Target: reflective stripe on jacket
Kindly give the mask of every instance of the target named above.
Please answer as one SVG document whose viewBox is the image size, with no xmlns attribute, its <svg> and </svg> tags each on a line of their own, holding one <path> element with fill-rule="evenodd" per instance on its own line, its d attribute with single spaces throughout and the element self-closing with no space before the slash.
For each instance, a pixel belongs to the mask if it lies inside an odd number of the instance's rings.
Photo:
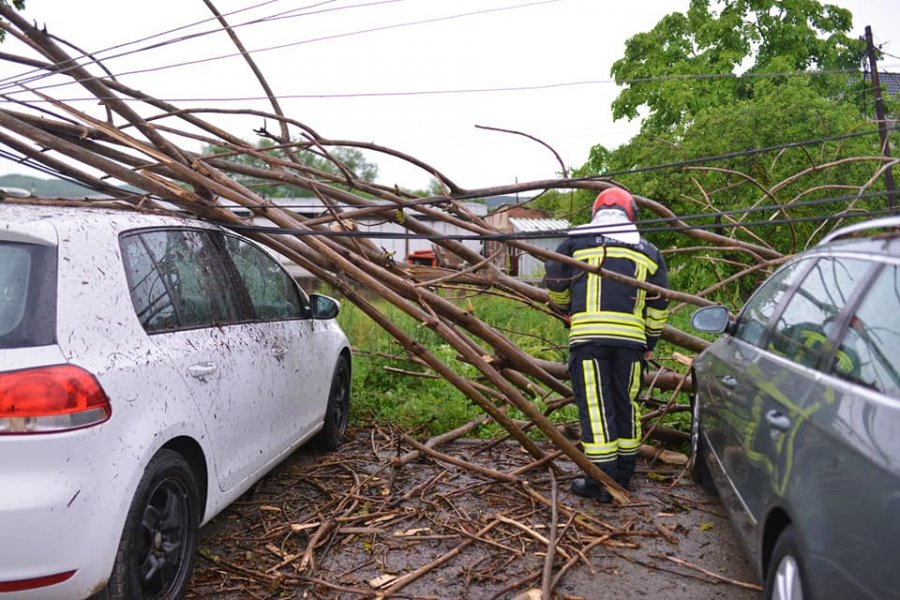
<svg viewBox="0 0 900 600">
<path fill-rule="evenodd" d="M 660 337 L 668 315 L 666 298 L 554 260 L 547 260 L 545 282 L 551 301 L 571 315 L 570 344 L 576 344 L 590 341 L 652 350 Z M 667 271 L 664 259 L 656 247 L 643 239 L 636 245 L 624 244 L 601 235 L 589 234 L 569 237 L 558 246 L 557 252 L 598 267 L 664 288 L 668 287 Z"/>
</svg>

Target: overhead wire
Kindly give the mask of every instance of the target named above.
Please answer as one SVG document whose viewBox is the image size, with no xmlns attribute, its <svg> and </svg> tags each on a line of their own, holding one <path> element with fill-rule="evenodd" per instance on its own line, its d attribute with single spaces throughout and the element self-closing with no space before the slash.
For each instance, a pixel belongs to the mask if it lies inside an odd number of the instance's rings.
<svg viewBox="0 0 900 600">
<path fill-rule="evenodd" d="M 827 221 L 842 218 L 871 218 L 875 216 L 896 214 L 896 208 L 866 209 L 864 213 L 856 214 L 833 213 L 736 222 L 689 223 L 726 216 L 744 216 L 757 213 L 776 213 L 831 204 L 875 199 L 887 196 L 889 191 L 872 191 L 860 193 L 734 209 L 700 212 L 689 214 L 638 220 L 635 224 L 642 234 L 655 233 L 666 233 L 695 230 L 722 230 Z M 205 219 L 207 222 L 239 231 L 278 235 L 336 237 L 356 237 L 386 239 L 408 239 L 470 241 L 504 241 L 550 239 L 567 236 L 572 228 L 552 229 L 538 231 L 506 232 L 487 234 L 424 234 L 412 232 L 381 231 L 371 232 L 356 230 L 345 231 L 329 229 L 314 229 L 244 224 Z M 288 209 L 292 205 L 259 206 L 263 209 Z M 220 207 L 229 210 L 242 210 L 251 208 L 240 205 Z M 386 204 L 379 207 L 388 210 L 396 210 L 398 205 Z M 434 203 L 434 199 L 418 199 L 417 204 Z M 110 197 L 88 199 L 89 201 L 108 202 Z M 619 232 L 614 227 L 607 227 L 604 231 L 609 234 Z M 357 227 L 366 227 L 367 223 L 356 221 Z M 372 207 L 348 206 L 355 209 Z M 145 196 L 142 192 L 134 196 Z M 685 225 L 672 225 L 679 222 Z"/>
<path fill-rule="evenodd" d="M 531 91 L 590 85 L 627 85 L 641 83 L 686 80 L 755 78 L 773 78 L 789 76 L 824 76 L 859 72 L 854 68 L 773 72 L 747 72 L 740 75 L 729 73 L 672 74 L 628 79 L 619 81 L 612 79 L 599 79 L 490 87 L 448 89 L 369 92 L 280 94 L 279 99 L 328 99 L 423 96 Z M 257 49 L 254 53 L 265 52 L 305 44 L 374 32 L 521 8 L 562 1 L 558 0 L 538 0 L 538 1 L 406 22 L 318 37 Z M 158 71 L 237 57 L 239 53 L 232 52 L 202 59 L 116 73 L 117 77 Z M 264 96 L 241 96 L 237 97 L 207 97 L 167 98 L 171 102 L 243 102 L 268 99 Z M 221 32 L 219 28 L 197 34 L 175 39 L 105 58 L 106 60 L 161 47 L 203 35 Z M 380 0 L 378 1 L 333 8 L 288 16 L 293 17 L 368 6 L 401 0 Z M 232 26 L 232 28 L 285 18 L 287 14 L 302 9 L 293 9 Z M 83 97 L 57 99 L 66 102 L 95 101 L 99 99 L 93 96 L 89 98 Z M 39 90 L 70 85 L 74 82 L 68 82 L 33 88 Z M 207 22 L 208 19 L 170 30 L 170 32 Z M 23 94 L 28 90 L 16 90 L 8 94 Z M 139 42 L 130 42 L 112 47 L 113 49 Z M 263 6 L 269 2 L 263 2 L 253 7 Z M 150 39 L 157 36 L 149 36 L 138 41 Z M 232 14 L 240 12 L 247 9 L 234 10 Z M 0 90 L 5 80 L 0 79 Z M 99 55 L 106 49 L 92 54 Z M 13 80 L 10 86 L 18 84 Z M 310 6 L 320 6 L 324 2 Z"/>
<path fill-rule="evenodd" d="M 756 155 L 766 153 L 848 139 L 870 135 L 877 135 L 881 132 L 877 129 L 853 132 L 831 136 L 823 136 L 806 140 L 791 142 L 759 148 L 753 148 L 715 155 L 709 155 L 701 157 L 622 170 L 607 172 L 595 175 L 560 180 L 559 188 L 566 189 L 565 184 L 591 181 L 606 180 L 623 176 L 676 168 Z M 411 206 L 430 203 L 437 204 L 447 203 L 447 198 L 436 197 L 420 199 L 407 202 L 402 206 Z M 467 200 L 483 198 L 483 194 L 472 192 L 467 194 L 455 194 L 453 200 Z M 886 127 L 887 132 L 900 130 L 900 124 Z"/>
<path fill-rule="evenodd" d="M 666 75 L 619 81 L 612 79 L 598 79 L 490 87 L 458 88 L 376 92 L 308 93 L 282 93 L 277 96 L 280 100 L 301 99 L 356 99 L 400 97 L 417 97 L 538 91 L 575 87 L 602 85 L 615 85 L 673 80 L 678 79 L 729 79 L 749 75 L 719 74 L 710 73 L 689 75 Z M 180 97 L 163 98 L 162 100 L 173 103 L 182 102 L 242 102 L 266 100 L 268 96 L 258 95 L 215 97 L 207 96 Z M 772 78 L 791 76 L 811 77 L 834 74 L 848 74 L 858 72 L 854 69 L 837 69 L 825 71 L 797 71 L 773 73 L 761 73 L 749 77 Z M 94 96 L 85 96 L 45 100 L 39 99 L 34 102 L 81 102 L 102 100 L 106 98 Z M 117 77 L 134 74 L 162 70 L 211 60 L 195 61 L 116 74 Z M 71 85 L 73 81 L 49 86 L 32 88 L 38 90 Z M 6 94 L 23 94 L 32 90 L 17 90 Z M 121 98 L 127 102 L 140 102 L 140 99 Z M 235 54 L 228 54 L 216 58 L 232 58 Z"/>
<path fill-rule="evenodd" d="M 464 18 L 473 16 L 526 8 L 539 5 L 555 3 L 563 0 L 534 0 L 534 1 L 455 14 L 398 23 L 306 39 L 252 50 L 256 54 L 306 44 L 349 37 L 364 34 Z M 230 52 L 225 54 L 150 68 L 127 71 L 115 73 L 117 77 L 154 72 L 215 61 L 240 57 L 241 52 Z M 38 87 L 34 89 L 43 90 L 64 85 L 71 85 L 72 81 L 67 83 Z M 366 6 L 370 4 L 379 4 L 389 0 L 381 0 L 377 2 L 351 6 L 346 8 Z M 151 47 L 155 48 L 168 45 L 162 42 Z M 253 24 L 264 21 L 260 19 L 246 24 Z M 62 99 L 62 101 L 79 101 L 79 99 Z M 26 93 L 25 89 L 10 93 Z M 115 57 L 120 57 L 129 53 L 123 53 Z M 16 81 L 7 85 L 17 85 Z M 213 32 L 221 32 L 220 28 Z M 178 39 L 170 43 L 178 43 Z"/>
<path fill-rule="evenodd" d="M 10 82 L 14 85 L 19 85 L 57 74 L 64 74 L 75 68 L 96 62 L 101 58 L 105 61 L 132 55 L 209 35 L 222 33 L 221 27 L 172 39 L 109 56 L 102 56 L 110 52 L 211 22 L 219 23 L 215 15 L 161 32 L 72 57 L 76 65 L 59 69 L 47 74 L 41 69 L 36 68 L 21 74 L 0 79 L 0 85 Z M 333 8 L 326 11 L 300 12 L 337 1 L 335 0 L 324 0 L 317 3 L 232 25 L 232 29 L 269 21 L 337 10 L 342 10 L 403 1 L 405 0 L 377 0 L 360 4 Z M 266 0 L 257 4 L 227 12 L 221 16 L 229 17 L 283 0 Z M 26 78 L 33 73 L 41 73 L 38 77 Z M 36 89 L 46 89 L 59 86 L 52 85 Z M 86 63 L 77 63 L 87 58 Z"/>
</svg>

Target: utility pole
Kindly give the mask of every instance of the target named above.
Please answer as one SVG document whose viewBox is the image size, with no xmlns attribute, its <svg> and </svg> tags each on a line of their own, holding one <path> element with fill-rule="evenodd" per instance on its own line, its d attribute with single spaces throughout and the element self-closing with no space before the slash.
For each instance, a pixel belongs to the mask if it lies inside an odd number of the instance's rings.
<svg viewBox="0 0 900 600">
<path fill-rule="evenodd" d="M 867 46 L 867 53 L 872 75 L 872 79 L 875 102 L 875 108 L 883 154 L 886 159 L 890 159 L 890 149 L 883 101 L 877 66 L 871 26 L 865 26 L 865 38 Z M 896 206 L 896 194 L 892 172 L 892 168 L 889 165 L 884 174 L 887 193 L 888 206 L 893 210 Z"/>
</svg>

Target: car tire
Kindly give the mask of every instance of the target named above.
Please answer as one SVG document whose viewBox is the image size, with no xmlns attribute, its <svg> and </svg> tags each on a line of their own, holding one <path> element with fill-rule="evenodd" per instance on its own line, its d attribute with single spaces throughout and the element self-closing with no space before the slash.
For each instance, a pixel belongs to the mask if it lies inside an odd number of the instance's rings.
<svg viewBox="0 0 900 600">
<path fill-rule="evenodd" d="M 336 450 L 343 442 L 347 431 L 349 420 L 351 380 L 349 363 L 345 356 L 340 356 L 334 370 L 323 427 L 312 440 L 313 446 L 321 450 L 330 451 Z"/>
<path fill-rule="evenodd" d="M 715 493 L 715 489 L 709 468 L 704 457 L 705 451 L 705 446 L 702 433 L 702 427 L 700 421 L 700 413 L 698 400 L 696 396 L 691 398 L 692 406 L 691 450 L 691 474 L 694 481 L 704 489 L 707 493 Z"/>
<path fill-rule="evenodd" d="M 147 466 L 131 504 L 120 541 L 112 573 L 106 588 L 93 598 L 108 600 L 140 598 L 146 600 L 175 600 L 186 595 L 196 557 L 200 516 L 199 495 L 196 477 L 183 457 L 174 451 L 163 449 L 157 453 Z"/>
<path fill-rule="evenodd" d="M 776 543 L 766 572 L 765 595 L 766 600 L 798 600 L 810 596 L 811 592 L 807 583 L 805 565 L 799 541 L 794 527 L 790 525 L 783 530 Z"/>
</svg>

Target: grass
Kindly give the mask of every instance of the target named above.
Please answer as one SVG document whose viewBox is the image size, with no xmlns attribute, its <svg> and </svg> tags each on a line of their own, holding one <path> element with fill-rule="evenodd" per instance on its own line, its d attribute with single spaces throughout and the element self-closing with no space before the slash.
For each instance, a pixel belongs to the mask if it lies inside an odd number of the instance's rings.
<svg viewBox="0 0 900 600">
<path fill-rule="evenodd" d="M 394 425 L 418 435 L 433 436 L 455 428 L 482 414 L 483 410 L 445 379 L 426 367 L 410 359 L 400 344 L 353 304 L 344 301 L 338 320 L 351 341 L 354 351 L 352 421 L 358 425 L 375 422 Z M 459 302 L 459 306 L 500 331 L 524 352 L 536 358 L 559 362 L 566 361 L 568 331 L 553 317 L 504 298 L 482 294 Z M 445 340 L 392 305 L 377 298 L 373 303 L 409 336 L 457 373 L 470 380 L 487 383 L 475 367 L 458 359 L 456 351 Z M 551 413 L 551 421 L 559 423 L 577 423 L 577 410 L 573 404 Z M 690 430 L 689 413 L 668 416 L 664 426 Z M 505 430 L 494 422 L 479 429 L 478 436 L 488 438 L 505 435 Z M 663 364 L 676 362 L 666 358 L 678 349 L 661 342 L 656 352 Z M 546 402 L 558 399 L 556 395 L 546 398 L 533 394 L 529 399 L 541 410 L 546 410 Z M 685 327 L 690 315 L 689 310 L 675 315 L 675 326 Z M 506 413 L 513 419 L 524 420 L 525 416 L 511 406 Z M 531 435 L 540 437 L 540 432 L 535 429 Z M 658 400 L 668 401 L 668 394 Z"/>
</svg>

